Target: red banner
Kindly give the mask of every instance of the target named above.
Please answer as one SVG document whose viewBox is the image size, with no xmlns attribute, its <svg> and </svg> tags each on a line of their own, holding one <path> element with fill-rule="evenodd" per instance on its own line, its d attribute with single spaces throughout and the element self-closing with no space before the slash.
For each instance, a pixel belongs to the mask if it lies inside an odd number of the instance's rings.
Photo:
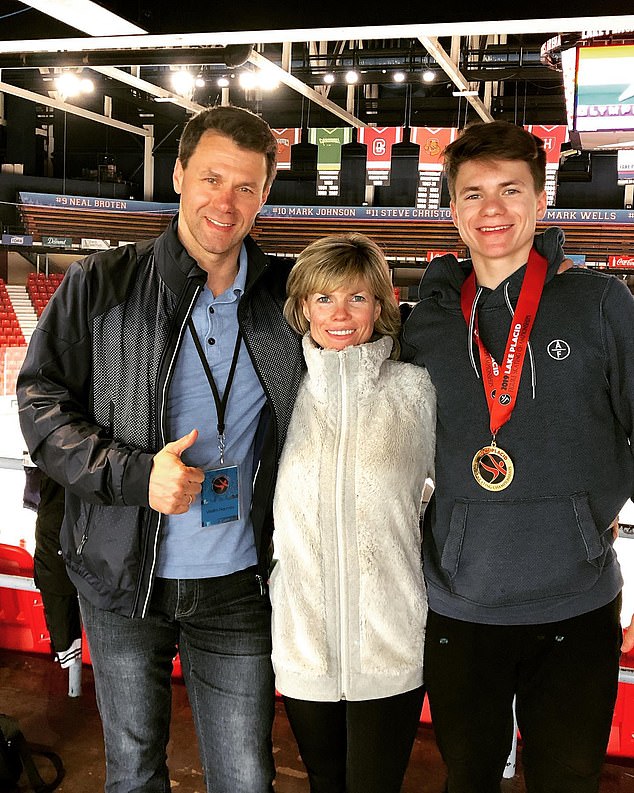
<svg viewBox="0 0 634 793">
<path fill-rule="evenodd" d="M 291 170 L 291 147 L 300 141 L 301 128 L 283 128 L 281 129 L 271 129 L 277 141 L 277 170 Z"/>
<path fill-rule="evenodd" d="M 558 165 L 561 149 L 561 145 L 569 139 L 568 130 L 567 125 L 556 125 L 552 126 L 538 125 L 526 125 L 525 129 L 543 141 L 548 163 Z"/>
<path fill-rule="evenodd" d="M 419 170 L 442 170 L 442 160 L 441 155 L 445 147 L 455 140 L 457 133 L 457 129 L 450 128 L 412 127 L 410 130 L 410 138 L 411 142 L 420 145 L 419 162 Z"/>
</svg>

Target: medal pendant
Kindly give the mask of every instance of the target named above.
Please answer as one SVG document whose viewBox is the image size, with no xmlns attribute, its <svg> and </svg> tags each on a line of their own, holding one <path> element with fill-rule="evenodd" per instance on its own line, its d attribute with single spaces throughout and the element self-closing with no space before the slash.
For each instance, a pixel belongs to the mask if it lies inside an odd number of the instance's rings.
<svg viewBox="0 0 634 793">
<path fill-rule="evenodd" d="M 472 473 L 477 483 L 483 488 L 490 491 L 501 491 L 508 487 L 513 480 L 514 468 L 511 458 L 504 450 L 493 443 L 477 451 L 472 462 Z"/>
</svg>

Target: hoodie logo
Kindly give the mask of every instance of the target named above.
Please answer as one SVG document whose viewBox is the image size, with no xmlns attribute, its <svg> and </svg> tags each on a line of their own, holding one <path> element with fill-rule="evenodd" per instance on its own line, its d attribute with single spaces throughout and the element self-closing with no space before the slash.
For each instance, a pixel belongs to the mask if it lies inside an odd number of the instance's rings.
<svg viewBox="0 0 634 793">
<path fill-rule="evenodd" d="M 558 360 L 564 360 L 569 356 L 571 351 L 570 347 L 566 341 L 559 339 L 555 339 L 550 342 L 547 347 L 547 351 L 551 358 Z"/>
</svg>

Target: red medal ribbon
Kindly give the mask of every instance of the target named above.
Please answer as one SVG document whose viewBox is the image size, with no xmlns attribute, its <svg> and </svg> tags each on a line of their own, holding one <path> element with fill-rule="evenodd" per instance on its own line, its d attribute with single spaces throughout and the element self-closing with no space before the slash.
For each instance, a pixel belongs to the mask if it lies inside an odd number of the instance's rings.
<svg viewBox="0 0 634 793">
<path fill-rule="evenodd" d="M 514 313 L 507 341 L 502 364 L 498 365 L 482 342 L 479 336 L 476 315 L 474 336 L 478 347 L 487 402 L 490 415 L 490 429 L 494 439 L 500 428 L 509 420 L 515 406 L 521 374 L 530 336 L 546 278 L 548 261 L 532 247 L 529 257 L 518 301 Z M 472 270 L 461 288 L 461 309 L 468 327 L 477 291 L 476 286 L 475 271 Z"/>
</svg>

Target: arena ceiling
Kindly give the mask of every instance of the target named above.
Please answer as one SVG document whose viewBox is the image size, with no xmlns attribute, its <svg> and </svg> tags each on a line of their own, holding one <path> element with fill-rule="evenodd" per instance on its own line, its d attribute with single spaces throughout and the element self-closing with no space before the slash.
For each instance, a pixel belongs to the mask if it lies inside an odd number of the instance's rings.
<svg viewBox="0 0 634 793">
<path fill-rule="evenodd" d="M 227 102 L 252 108 L 276 127 L 353 125 L 462 126 L 469 120 L 503 118 L 517 123 L 561 124 L 566 122 L 563 81 L 558 56 L 562 47 L 574 45 L 589 30 L 606 34 L 608 40 L 620 40 L 623 31 L 634 31 L 631 1 L 577 2 L 571 15 L 552 18 L 552 2 L 534 0 L 514 16 L 508 2 L 463 8 L 462 4 L 360 3 L 356 6 L 336 0 L 283 5 L 249 0 L 233 3 L 150 0 L 111 0 L 97 3 L 86 0 L 6 0 L 0 3 L 0 91 L 36 102 L 44 123 L 54 110 L 62 110 L 133 132 L 180 123 L 192 112 L 212 103 Z M 66 70 L 93 81 L 94 91 L 78 97 L 66 97 L 56 86 L 55 79 Z M 278 86 L 272 89 L 241 87 L 243 74 L 250 76 L 267 73 Z M 171 83 L 176 73 L 187 71 L 198 83 L 178 94 Z M 358 82 L 348 85 L 345 74 L 355 70 Z"/>
</svg>

